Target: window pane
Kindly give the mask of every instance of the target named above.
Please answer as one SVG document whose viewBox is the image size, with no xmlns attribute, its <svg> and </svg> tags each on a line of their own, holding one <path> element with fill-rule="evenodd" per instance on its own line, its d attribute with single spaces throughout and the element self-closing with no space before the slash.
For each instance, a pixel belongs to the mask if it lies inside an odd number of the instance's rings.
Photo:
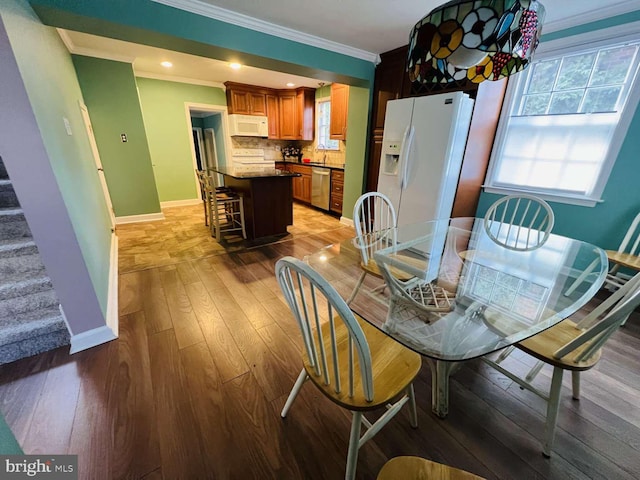
<svg viewBox="0 0 640 480">
<path fill-rule="evenodd" d="M 577 90 L 579 91 L 563 92 L 554 93 L 552 97 L 549 109 L 549 114 L 567 114 L 578 113 L 580 104 L 584 91 L 585 90 Z"/>
<path fill-rule="evenodd" d="M 556 75 L 560 61 L 558 58 L 550 61 L 543 61 L 532 66 L 533 71 L 530 83 L 526 93 L 530 94 L 532 93 L 549 92 L 552 88 L 554 84 Z"/>
<path fill-rule="evenodd" d="M 602 88 L 596 88 L 587 90 L 584 103 L 582 108 L 582 112 L 587 113 L 614 112 L 616 111 L 616 107 L 619 95 L 621 91 L 621 87 L 604 87 Z"/>
<path fill-rule="evenodd" d="M 551 96 L 550 94 L 539 94 L 537 95 L 529 95 L 524 98 L 524 104 L 522 110 L 521 115 L 542 115 L 546 114 L 547 107 Z"/>
<path fill-rule="evenodd" d="M 627 76 L 629 69 L 632 64 L 638 48 L 638 45 L 630 45 L 601 51 L 594 72 L 590 85 L 594 86 L 618 83 L 623 83 Z"/>
<path fill-rule="evenodd" d="M 562 90 L 579 88 L 587 85 L 596 56 L 596 52 L 568 57 L 563 60 L 555 90 Z"/>
</svg>

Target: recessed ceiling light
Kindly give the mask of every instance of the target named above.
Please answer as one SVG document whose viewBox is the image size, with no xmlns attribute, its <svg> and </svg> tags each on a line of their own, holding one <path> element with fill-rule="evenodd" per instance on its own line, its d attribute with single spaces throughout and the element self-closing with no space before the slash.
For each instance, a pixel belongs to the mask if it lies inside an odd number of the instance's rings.
<svg viewBox="0 0 640 480">
<path fill-rule="evenodd" d="M 171 62 L 167 61 L 165 61 L 161 62 L 161 64 L 162 66 L 167 68 L 172 67 L 173 64 Z"/>
<path fill-rule="evenodd" d="M 231 63 L 229 64 L 230 68 L 237 70 L 241 68 L 241 64 L 237 63 Z"/>
<path fill-rule="evenodd" d="M 288 87 L 292 87 L 296 85 L 295 84 L 291 82 L 289 82 L 285 85 Z"/>
</svg>

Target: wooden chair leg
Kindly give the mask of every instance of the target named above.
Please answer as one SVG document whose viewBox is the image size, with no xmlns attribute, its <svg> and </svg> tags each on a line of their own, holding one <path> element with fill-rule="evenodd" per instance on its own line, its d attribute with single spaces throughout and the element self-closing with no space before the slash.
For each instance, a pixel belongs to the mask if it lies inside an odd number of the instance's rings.
<svg viewBox="0 0 640 480">
<path fill-rule="evenodd" d="M 545 439 L 543 447 L 543 455 L 550 458 L 553 443 L 558 412 L 559 408 L 560 394 L 562 385 L 563 369 L 558 367 L 554 367 L 550 392 L 548 401 L 545 432 Z"/>
<path fill-rule="evenodd" d="M 538 374 L 544 366 L 544 362 L 540 361 L 539 360 L 533 368 L 529 371 L 525 378 L 526 382 L 531 382 Z"/>
<path fill-rule="evenodd" d="M 288 412 L 299 392 L 305 382 L 308 378 L 308 376 L 305 369 L 303 368 L 300 373 L 289 395 L 281 412 L 281 417 L 285 418 Z"/>
<path fill-rule="evenodd" d="M 410 425 L 414 428 L 418 428 L 417 412 L 414 389 L 413 384 L 411 384 L 408 388 L 409 403 L 410 415 Z"/>
<path fill-rule="evenodd" d="M 580 372 L 578 371 L 572 371 L 572 395 L 573 399 L 578 400 L 580 399 Z"/>
<path fill-rule="evenodd" d="M 346 302 L 348 306 L 352 301 L 353 301 L 357 294 L 368 272 L 364 271 L 363 271 L 360 276 L 354 289 L 348 300 Z"/>
<path fill-rule="evenodd" d="M 362 412 L 353 412 L 352 424 L 351 428 L 347 458 L 347 462 L 345 476 L 345 480 L 352 480 L 355 478 L 355 474 L 359 449 L 361 427 L 362 423 Z"/>
</svg>

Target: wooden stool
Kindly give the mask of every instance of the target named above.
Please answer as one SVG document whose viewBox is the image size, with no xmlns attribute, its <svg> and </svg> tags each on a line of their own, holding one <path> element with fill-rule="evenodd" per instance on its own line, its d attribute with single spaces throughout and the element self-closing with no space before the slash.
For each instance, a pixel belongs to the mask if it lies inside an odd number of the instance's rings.
<svg viewBox="0 0 640 480">
<path fill-rule="evenodd" d="M 387 462 L 378 474 L 377 480 L 479 480 L 484 480 L 483 478 L 462 470 L 451 467 L 419 457 L 411 456 L 400 456 L 392 459 Z"/>
</svg>

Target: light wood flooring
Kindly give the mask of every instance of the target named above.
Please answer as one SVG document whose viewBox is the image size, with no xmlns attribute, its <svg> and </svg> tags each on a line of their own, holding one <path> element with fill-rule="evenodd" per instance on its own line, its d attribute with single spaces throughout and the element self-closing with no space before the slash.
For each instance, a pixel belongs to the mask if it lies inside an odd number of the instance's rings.
<svg viewBox="0 0 640 480">
<path fill-rule="evenodd" d="M 301 228 L 287 240 L 253 248 L 240 248 L 229 253 L 204 249 L 200 259 L 192 249 L 186 258 L 180 244 L 193 233 L 180 222 L 165 221 L 147 236 L 163 239 L 167 255 L 136 257 L 135 227 L 128 225 L 120 243 L 121 256 L 129 259 L 120 276 L 120 339 L 71 356 L 61 349 L 0 367 L 0 409 L 26 453 L 77 453 L 81 479 L 343 479 L 350 422 L 349 415 L 326 399 L 310 384 L 305 385 L 285 421 L 278 415 L 301 366 L 299 334 L 274 278 L 274 262 L 283 255 L 303 256 L 326 244 L 351 237 L 353 231 L 316 212 L 296 206 L 296 219 L 321 215 L 326 229 L 315 219 L 308 234 Z M 640 479 L 640 315 L 635 315 L 607 344 L 600 364 L 583 376 L 583 396 L 579 402 L 571 400 L 568 381 L 562 393 L 556 443 L 551 460 L 542 457 L 540 443 L 544 428 L 544 402 L 480 362 L 468 362 L 451 378 L 450 415 L 444 421 L 435 417 L 430 410 L 430 373 L 426 363 L 416 381 L 419 429 L 410 428 L 406 408 L 361 449 L 357 469 L 357 479 L 373 479 L 387 459 L 400 455 L 416 455 L 464 469 L 491 479 Z M 506 359 L 510 367 L 524 372 L 534 361 L 520 352 Z M 545 369 L 536 381 L 549 384 L 550 371 Z M 140 232 L 152 231 L 150 224 L 139 224 Z"/>
</svg>

